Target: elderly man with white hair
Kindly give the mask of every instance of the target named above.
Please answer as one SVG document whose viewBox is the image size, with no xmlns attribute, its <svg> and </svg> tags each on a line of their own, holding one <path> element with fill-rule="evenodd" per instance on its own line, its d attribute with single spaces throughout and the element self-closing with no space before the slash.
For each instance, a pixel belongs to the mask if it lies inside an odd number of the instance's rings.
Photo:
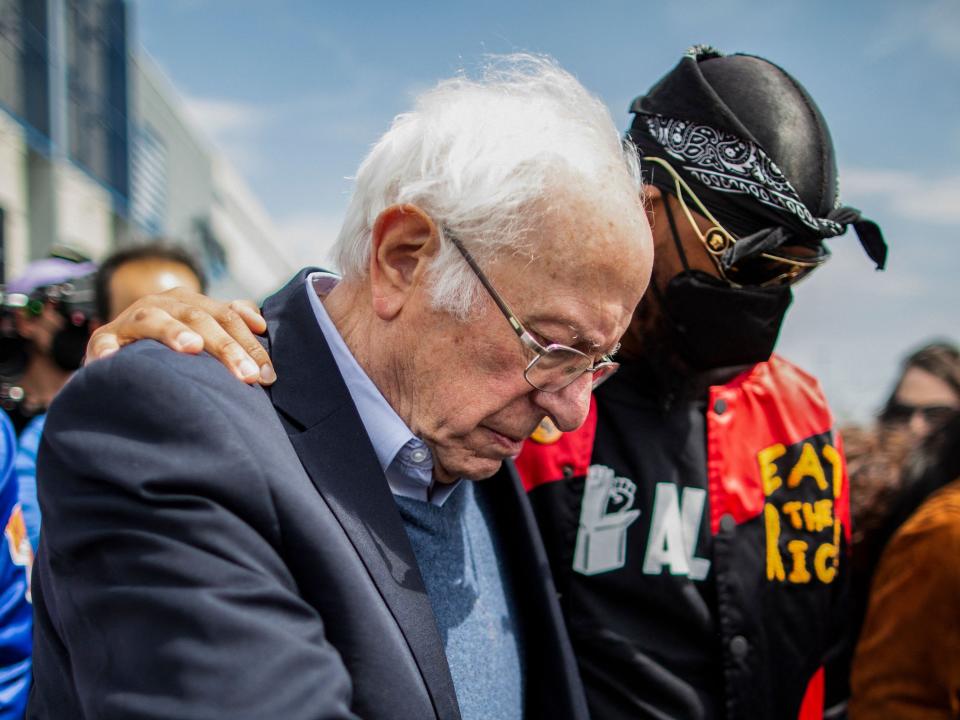
<svg viewBox="0 0 960 720">
<path fill-rule="evenodd" d="M 651 236 L 640 199 L 637 161 L 600 102 L 549 60 L 513 56 L 496 62 L 479 81 L 457 76 L 421 96 L 412 112 L 399 116 L 363 162 L 337 247 L 343 276 L 306 269 L 264 304 L 267 344 L 279 379 L 268 389 L 241 384 L 213 357 L 178 354 L 154 342 L 139 342 L 80 372 L 51 409 L 40 460 L 40 493 L 46 521 L 33 585 L 37 617 L 32 718 L 391 718 L 584 718 L 587 711 L 547 564 L 525 496 L 510 462 L 544 415 L 565 431 L 584 422 L 592 388 L 617 368 L 612 356 L 651 274 Z"/>
</svg>

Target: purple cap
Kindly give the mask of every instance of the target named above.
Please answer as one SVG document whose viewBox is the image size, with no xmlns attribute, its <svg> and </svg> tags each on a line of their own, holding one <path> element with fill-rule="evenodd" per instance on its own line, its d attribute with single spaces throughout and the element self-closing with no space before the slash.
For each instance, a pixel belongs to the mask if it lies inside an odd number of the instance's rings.
<svg viewBox="0 0 960 720">
<path fill-rule="evenodd" d="M 59 258 L 46 258 L 29 263 L 25 271 L 7 284 L 6 293 L 17 293 L 28 294 L 38 288 L 61 283 L 88 275 L 98 270 L 95 262 L 85 262 L 79 263 Z"/>
</svg>

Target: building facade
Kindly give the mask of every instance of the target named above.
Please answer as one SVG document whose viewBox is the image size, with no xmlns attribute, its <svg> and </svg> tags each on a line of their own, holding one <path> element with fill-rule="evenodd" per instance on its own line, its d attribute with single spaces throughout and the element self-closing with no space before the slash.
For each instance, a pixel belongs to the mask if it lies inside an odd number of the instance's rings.
<svg viewBox="0 0 960 720">
<path fill-rule="evenodd" d="M 6 278 L 15 277 L 30 260 L 46 256 L 55 245 L 68 245 L 98 260 L 117 247 L 161 237 L 181 243 L 198 255 L 211 277 L 213 292 L 220 295 L 262 297 L 294 273 L 295 267 L 285 256 L 269 218 L 238 174 L 190 124 L 176 90 L 132 39 L 133 20 L 130 3 L 123 0 L 0 0 L 0 227 Z"/>
</svg>

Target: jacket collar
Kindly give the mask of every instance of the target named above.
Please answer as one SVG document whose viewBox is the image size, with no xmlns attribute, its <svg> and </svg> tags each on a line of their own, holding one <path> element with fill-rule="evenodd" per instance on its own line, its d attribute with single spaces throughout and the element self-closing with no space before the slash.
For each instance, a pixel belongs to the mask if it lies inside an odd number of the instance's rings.
<svg viewBox="0 0 960 720">
<path fill-rule="evenodd" d="M 279 380 L 268 391 L 301 462 L 315 486 L 339 520 L 395 618 L 417 662 L 439 718 L 459 719 L 460 715 L 445 653 L 422 577 L 395 502 L 370 441 L 317 322 L 304 287 L 306 277 L 317 269 L 310 268 L 303 270 L 279 292 L 266 300 L 263 311 L 267 324 L 267 342 Z"/>
</svg>

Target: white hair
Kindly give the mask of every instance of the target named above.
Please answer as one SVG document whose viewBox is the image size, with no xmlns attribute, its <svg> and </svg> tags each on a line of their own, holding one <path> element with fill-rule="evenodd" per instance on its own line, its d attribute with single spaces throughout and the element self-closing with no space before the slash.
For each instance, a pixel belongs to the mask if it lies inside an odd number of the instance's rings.
<svg viewBox="0 0 960 720">
<path fill-rule="evenodd" d="M 464 242 L 480 262 L 503 251 L 530 250 L 526 237 L 535 225 L 538 202 L 557 187 L 558 177 L 577 178 L 600 195 L 619 179 L 637 194 L 642 188 L 636 150 L 623 141 L 606 107 L 551 58 L 521 54 L 489 58 L 478 80 L 462 75 L 444 81 L 418 97 L 414 111 L 397 116 L 386 134 L 376 143 L 358 170 L 354 190 L 334 251 L 345 279 L 362 278 L 368 273 L 372 228 L 380 212 L 393 204 L 415 204 L 431 216 L 441 231 L 441 247 L 430 268 L 433 306 L 467 318 L 482 288 L 445 233 L 452 233 Z"/>
</svg>

